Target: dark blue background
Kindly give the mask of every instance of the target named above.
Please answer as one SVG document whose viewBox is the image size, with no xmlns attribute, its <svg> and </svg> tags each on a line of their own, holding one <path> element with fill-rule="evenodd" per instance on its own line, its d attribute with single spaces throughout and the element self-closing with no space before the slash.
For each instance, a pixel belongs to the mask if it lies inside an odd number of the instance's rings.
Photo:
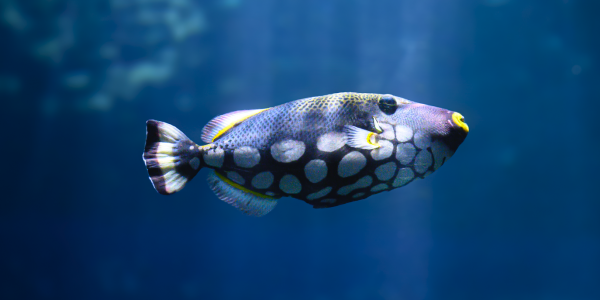
<svg viewBox="0 0 600 300">
<path fill-rule="evenodd" d="M 91 0 L 19 1 L 1 0 L 0 5 L 0 98 L 2 102 L 2 194 L 0 204 L 0 299 L 564 299 L 600 299 L 600 198 L 597 193 L 600 143 L 597 116 L 600 109 L 599 2 L 590 0 L 483 0 L 437 1 L 312 0 L 294 1 L 264 0 Z M 262 108 L 301 98 L 344 91 L 390 93 L 416 101 L 462 112 L 472 130 L 453 158 L 432 176 L 397 190 L 336 208 L 317 210 L 295 199 L 283 199 L 275 210 L 263 218 L 247 217 L 216 198 L 204 182 L 205 170 L 179 194 L 167 197 L 155 193 L 148 179 L 142 159 L 146 118 L 170 122 L 199 143 L 201 129 L 212 117 L 235 110 Z"/>
</svg>

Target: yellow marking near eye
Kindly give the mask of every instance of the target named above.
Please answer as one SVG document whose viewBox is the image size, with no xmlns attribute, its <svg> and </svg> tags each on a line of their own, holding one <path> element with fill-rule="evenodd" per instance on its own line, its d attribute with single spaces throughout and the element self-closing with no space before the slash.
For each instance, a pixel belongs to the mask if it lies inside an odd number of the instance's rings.
<svg viewBox="0 0 600 300">
<path fill-rule="evenodd" d="M 375 148 L 379 148 L 381 147 L 379 143 L 376 142 L 377 134 L 375 133 L 370 132 L 367 136 L 367 143 L 371 145 L 377 147 Z"/>
<path fill-rule="evenodd" d="M 222 135 L 235 126 L 239 124 L 247 119 L 264 111 L 269 109 L 271 108 L 267 108 L 256 112 L 256 113 L 250 115 L 237 121 L 232 123 L 225 127 L 221 130 L 213 137 L 212 142 L 213 142 Z"/>
<path fill-rule="evenodd" d="M 270 199 L 278 199 L 276 198 L 258 193 L 248 189 L 232 181 L 227 178 L 216 172 L 214 173 L 222 180 L 233 187 L 248 193 L 252 194 L 261 198 Z"/>
<path fill-rule="evenodd" d="M 464 118 L 460 113 L 454 112 L 452 116 L 452 119 L 455 124 L 460 127 L 466 132 L 468 133 L 469 132 L 469 128 L 467 124 L 464 122 Z"/>
</svg>

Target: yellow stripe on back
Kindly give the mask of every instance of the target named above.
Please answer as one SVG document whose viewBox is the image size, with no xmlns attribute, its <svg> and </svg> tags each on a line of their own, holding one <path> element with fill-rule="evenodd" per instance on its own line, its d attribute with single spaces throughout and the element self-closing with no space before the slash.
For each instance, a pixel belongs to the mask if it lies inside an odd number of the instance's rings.
<svg viewBox="0 0 600 300">
<path fill-rule="evenodd" d="M 205 125 L 202 131 L 201 137 L 203 142 L 207 143 L 211 143 L 221 137 L 227 132 L 237 125 L 250 118 L 251 117 L 261 113 L 262 112 L 269 109 L 270 108 L 265 109 L 245 110 L 231 112 L 223 115 L 218 116 L 214 118 Z"/>
<path fill-rule="evenodd" d="M 245 115 L 241 118 L 234 121 L 229 124 L 222 129 L 218 131 L 216 135 L 212 138 L 212 142 L 213 142 L 221 136 L 232 128 L 249 118 L 262 112 L 268 109 L 270 108 L 266 109 L 262 109 L 255 112 L 249 115 Z"/>
</svg>

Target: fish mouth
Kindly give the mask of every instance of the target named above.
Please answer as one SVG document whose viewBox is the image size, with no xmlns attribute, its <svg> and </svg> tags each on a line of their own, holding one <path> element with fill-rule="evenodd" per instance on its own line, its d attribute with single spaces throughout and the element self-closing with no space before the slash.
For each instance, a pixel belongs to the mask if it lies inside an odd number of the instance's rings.
<svg viewBox="0 0 600 300">
<path fill-rule="evenodd" d="M 464 117 L 460 113 L 454 112 L 449 111 L 446 119 L 449 126 L 448 132 L 442 135 L 441 138 L 444 142 L 452 151 L 456 151 L 459 146 L 460 146 L 467 136 L 469 132 L 469 127 L 464 121 Z"/>
<path fill-rule="evenodd" d="M 454 112 L 452 115 L 452 122 L 457 126 L 461 128 L 466 133 L 470 132 L 469 131 L 469 128 L 467 124 L 464 121 L 464 116 L 457 112 Z"/>
</svg>

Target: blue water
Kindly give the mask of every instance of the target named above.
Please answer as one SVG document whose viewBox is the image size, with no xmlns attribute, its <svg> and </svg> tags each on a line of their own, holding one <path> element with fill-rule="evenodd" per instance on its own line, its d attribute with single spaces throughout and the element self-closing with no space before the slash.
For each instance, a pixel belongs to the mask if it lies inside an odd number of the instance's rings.
<svg viewBox="0 0 600 300">
<path fill-rule="evenodd" d="M 600 164 L 597 115 L 600 108 L 599 2 L 579 0 L 492 0 L 420 1 L 324 0 L 285 1 L 275 0 L 114 0 L 0 1 L 0 98 L 2 102 L 2 193 L 0 204 L 0 299 L 431 299 L 600 299 L 600 203 L 597 190 Z M 296 99 L 344 91 L 387 93 L 461 112 L 472 130 L 454 157 L 428 179 L 354 203 L 319 211 L 296 199 L 283 199 L 274 211 L 261 219 L 246 216 L 214 197 L 201 173 L 180 193 L 167 197 L 154 192 L 142 160 L 146 118 L 170 122 L 199 143 L 202 126 L 214 116 L 235 110 L 264 108 Z"/>
</svg>

